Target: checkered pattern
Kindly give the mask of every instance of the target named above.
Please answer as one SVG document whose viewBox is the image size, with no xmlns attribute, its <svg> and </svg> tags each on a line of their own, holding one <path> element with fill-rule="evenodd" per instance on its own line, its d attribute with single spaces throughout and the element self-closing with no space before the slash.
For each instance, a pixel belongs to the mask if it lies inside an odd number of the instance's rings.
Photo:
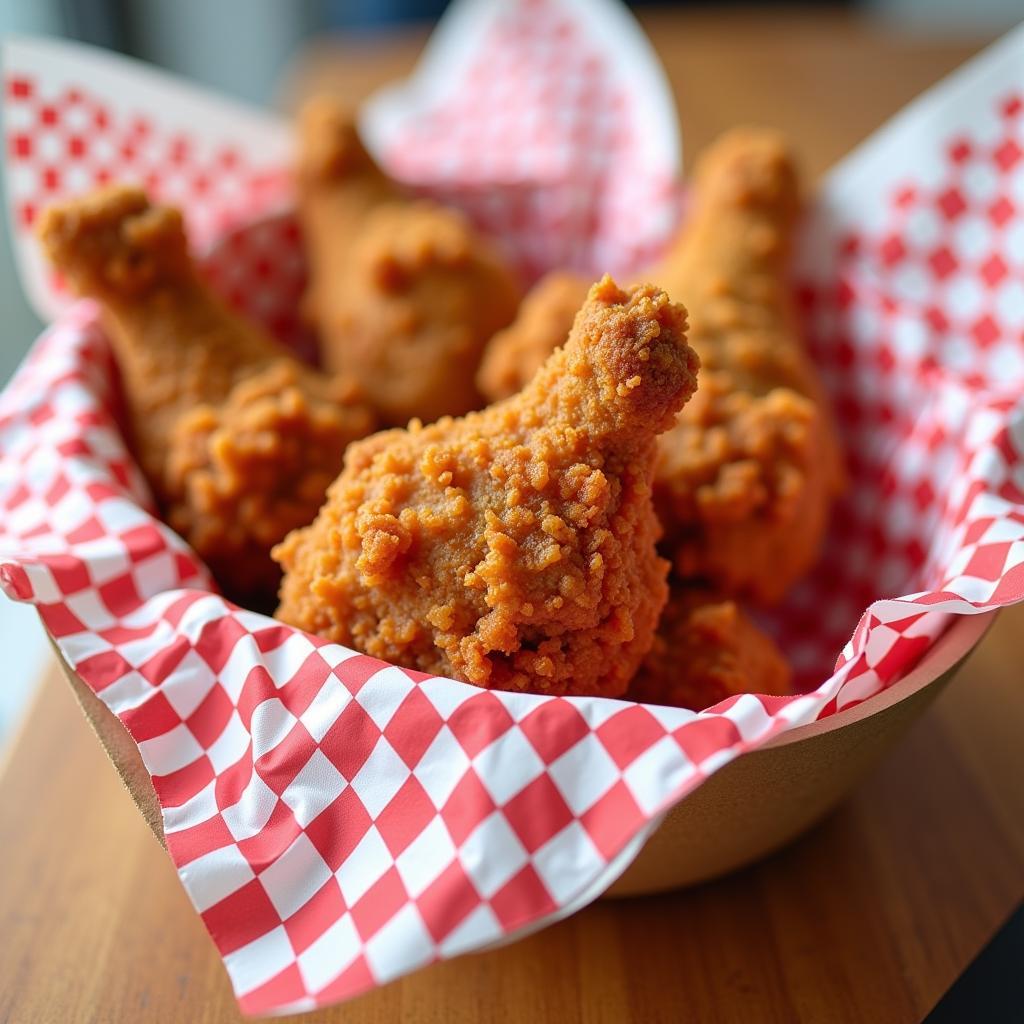
<svg viewBox="0 0 1024 1024">
<path fill-rule="evenodd" d="M 826 644 L 835 651 L 873 599 L 917 592 L 919 604 L 935 603 L 934 593 L 954 593 L 979 608 L 1018 600 L 1022 592 L 1019 458 L 1024 430 L 1024 153 L 1023 36 L 1018 32 L 917 102 L 897 124 L 863 146 L 832 173 L 808 222 L 798 264 L 799 287 L 810 346 L 827 384 L 844 440 L 851 487 L 833 516 L 833 528 L 820 566 L 766 622 L 794 661 L 802 687 L 813 687 L 820 676 Z M 886 681 L 881 677 L 842 697 L 838 705 L 870 695 Z M 908 609 L 895 603 L 890 614 L 905 618 Z M 858 634 L 873 623 L 864 615 L 857 626 Z M 854 655 L 847 646 L 839 664 Z"/>
<path fill-rule="evenodd" d="M 245 1010 L 304 1009 L 358 993 L 428 961 L 485 945 L 577 904 L 603 876 L 612 877 L 664 807 L 733 757 L 789 725 L 811 719 L 822 698 L 801 698 L 771 715 L 754 696 L 732 701 L 706 716 L 609 700 L 573 700 L 496 693 L 386 665 L 230 605 L 209 591 L 206 573 L 177 538 L 145 510 L 146 496 L 117 429 L 110 359 L 91 304 L 82 304 L 47 333 L 0 402 L 3 496 L 1 581 L 9 596 L 34 602 L 66 659 L 120 718 L 138 744 L 161 803 L 169 848 L 191 898 L 222 953 Z"/>
<path fill-rule="evenodd" d="M 149 113 L 112 109 L 108 98 L 85 86 L 54 88 L 49 80 L 43 89 L 35 77 L 11 76 L 7 84 L 5 113 L 8 119 L 8 159 L 12 162 L 13 208 L 18 222 L 30 227 L 39 211 L 55 198 L 126 180 L 135 181 L 164 202 L 187 205 L 190 232 L 203 237 L 221 234 L 281 185 L 280 169 L 256 168 L 230 143 L 212 148 L 199 146 L 187 132 L 171 133 Z"/>
<path fill-rule="evenodd" d="M 92 304 L 75 305 L 46 333 L 0 399 L 0 581 L 9 597 L 34 603 L 65 658 L 129 729 L 154 780 L 171 854 L 184 885 L 220 950 L 243 1008 L 252 1013 L 297 1011 L 346 998 L 435 960 L 491 944 L 585 905 L 625 867 L 665 810 L 733 758 L 787 729 L 861 701 L 899 677 L 925 653 L 953 614 L 975 613 L 1024 600 L 1024 347 L 1020 346 L 1024 164 L 1012 154 L 1023 144 L 1024 37 L 1018 36 L 938 92 L 907 124 L 872 141 L 831 176 L 802 248 L 800 288 L 811 339 L 834 400 L 850 459 L 851 491 L 839 509 L 822 568 L 797 590 L 774 624 L 808 692 L 792 698 L 737 696 L 701 714 L 618 701 L 494 693 L 386 665 L 230 605 L 214 593 L 207 571 L 181 541 L 151 515 L 151 500 L 121 438 L 114 368 Z M 210 250 L 210 274 L 238 298 L 296 290 L 302 271 L 297 239 L 286 218 L 256 221 Z M 50 72 L 9 65 L 8 95 L 29 107 L 49 92 Z M 987 224 L 984 242 L 955 228 L 966 219 Z M 461 5 L 493 14 L 501 5 Z M 259 271 L 244 253 L 263 252 Z"/>
<path fill-rule="evenodd" d="M 374 97 L 363 118 L 368 137 L 393 174 L 438 199 L 462 207 L 479 226 L 498 239 L 527 277 L 538 276 L 554 265 L 597 276 L 606 271 L 625 276 L 650 262 L 662 249 L 678 219 L 679 140 L 673 102 L 649 46 L 626 10 L 610 0 L 592 0 L 584 18 L 578 4 L 562 0 L 524 0 L 510 4 L 455 3 L 430 42 L 419 77 Z"/>
<path fill-rule="evenodd" d="M 55 200 L 115 182 L 143 185 L 154 199 L 183 207 L 191 240 L 204 255 L 215 245 L 228 251 L 209 262 L 222 292 L 234 305 L 298 347 L 312 351 L 298 311 L 305 278 L 294 217 L 284 212 L 291 203 L 288 176 L 291 142 L 289 129 L 277 120 L 210 96 L 198 96 L 193 88 L 140 64 L 69 44 L 19 39 L 4 43 L 5 76 L 3 110 L 6 147 L 5 178 L 15 254 L 27 290 L 42 317 L 56 316 L 69 304 L 60 284 L 45 268 L 30 230 L 40 210 Z M 256 233 L 247 227 L 257 218 L 265 222 Z"/>
</svg>

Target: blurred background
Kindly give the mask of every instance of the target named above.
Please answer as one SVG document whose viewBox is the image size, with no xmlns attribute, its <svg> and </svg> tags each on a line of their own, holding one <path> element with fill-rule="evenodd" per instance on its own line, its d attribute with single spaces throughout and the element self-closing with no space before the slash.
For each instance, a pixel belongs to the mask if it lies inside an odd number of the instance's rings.
<svg viewBox="0 0 1024 1024">
<path fill-rule="evenodd" d="M 448 4 L 443 0 L 0 0 L 0 33 L 27 33 L 72 39 L 104 46 L 142 59 L 252 103 L 285 107 L 312 82 L 328 84 L 337 61 L 346 61 L 347 81 L 365 79 L 368 89 L 406 70 L 430 27 Z M 869 20 L 873 30 L 905 41 L 893 51 L 893 62 L 913 61 L 913 47 L 905 39 L 942 40 L 952 49 L 992 38 L 1024 17 L 1022 0 L 852 0 L 827 3 L 704 3 L 679 1 L 634 5 L 657 50 L 659 24 L 676 15 L 690 17 L 695 26 L 712 17 L 735 26 L 738 45 L 749 48 L 750 61 L 763 61 L 771 76 L 771 34 L 798 32 L 813 19 L 835 19 L 837 31 Z M 0 599 L 0 647 L 5 653 L 7 676 L 0 684 L 0 744 L 10 731 L 48 654 L 34 610 Z M 25 301 L 16 280 L 8 245 L 0 243 L 0 306 L 4 330 L 0 342 L 0 387 L 6 382 L 41 326 Z M 704 128 L 699 109 L 686 111 L 687 140 L 699 141 Z M 857 61 L 851 61 L 848 89 L 872 89 Z M 771 120 L 771 112 L 760 109 L 754 96 L 741 107 L 744 118 Z M 699 93 L 671 68 L 666 69 L 677 92 Z M 384 44 L 405 39 L 397 64 Z M 700 52 L 697 46 L 691 73 L 700 82 Z M 798 133 L 815 125 L 812 115 L 806 125 L 781 126 Z M 6 205 L 0 206 L 0 231 L 6 237 Z M 888 69 L 879 66 L 877 87 L 882 89 Z M 816 54 L 809 51 L 806 71 L 812 76 Z M 813 33 L 805 43 L 813 51 Z M 876 124 L 864 124 L 864 135 Z"/>
<path fill-rule="evenodd" d="M 244 100 L 273 107 L 286 101 L 289 80 L 302 73 L 296 65 L 323 52 L 325 37 L 340 36 L 350 45 L 355 38 L 372 51 L 374 40 L 400 33 L 422 35 L 448 6 L 448 0 L 71 0 L 0 0 L 0 33 L 20 32 L 68 38 L 107 47 L 145 60 Z M 730 10 L 741 28 L 745 11 L 755 7 L 761 17 L 776 7 L 790 19 L 802 9 L 809 15 L 832 9 L 850 14 L 863 13 L 884 22 L 892 32 L 974 37 L 995 35 L 1024 17 L 1022 0 L 832 0 L 799 4 L 774 2 L 712 3 L 695 0 L 629 3 L 640 14 L 699 13 Z M 0 346 L 0 381 L 6 381 L 38 325 L 14 283 L 7 246 L 0 247 L 0 305 L 5 315 L 5 336 Z"/>
</svg>

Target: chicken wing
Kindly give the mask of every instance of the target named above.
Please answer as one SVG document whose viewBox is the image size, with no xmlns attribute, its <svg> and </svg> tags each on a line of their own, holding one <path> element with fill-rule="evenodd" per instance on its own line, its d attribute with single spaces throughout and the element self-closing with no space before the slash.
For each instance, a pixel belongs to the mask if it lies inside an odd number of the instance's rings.
<svg viewBox="0 0 1024 1024">
<path fill-rule="evenodd" d="M 299 182 L 300 213 L 310 260 L 311 282 L 305 309 L 319 329 L 324 365 L 354 374 L 387 424 L 404 425 L 413 415 L 428 423 L 443 415 L 460 415 L 482 404 L 474 379 L 487 340 L 514 317 L 520 295 L 515 278 L 460 213 L 432 202 L 404 197 L 376 166 L 360 142 L 350 117 L 330 99 L 311 100 L 301 119 Z"/>
<path fill-rule="evenodd" d="M 645 658 L 626 695 L 631 700 L 703 710 L 731 696 L 747 692 L 783 696 L 791 691 L 791 669 L 775 642 L 755 624 L 735 602 L 721 598 L 701 588 L 675 587 L 662 615 L 652 648 Z"/>
<path fill-rule="evenodd" d="M 696 358 L 685 342 L 685 311 L 652 285 L 623 292 L 607 277 L 591 289 L 565 346 L 553 354 L 522 393 L 476 414 L 382 433 L 350 447 L 343 471 L 315 523 L 290 535 L 274 552 L 285 571 L 278 616 L 287 622 L 391 662 L 493 688 L 620 696 L 650 646 L 659 613 L 667 597 L 667 565 L 655 552 L 657 528 L 650 499 L 656 435 L 668 427 L 695 387 Z"/>
<path fill-rule="evenodd" d="M 78 294 L 99 300 L 121 374 L 133 450 L 169 522 L 195 547 L 230 594 L 255 598 L 273 596 L 280 573 L 268 552 L 290 529 L 313 520 L 327 487 L 340 468 L 347 443 L 374 430 L 374 417 L 351 381 L 329 379 L 302 365 L 273 339 L 223 306 L 201 279 L 189 255 L 180 212 L 151 204 L 141 190 L 118 186 L 48 209 L 40 219 L 38 234 L 49 257 Z"/>
</svg>

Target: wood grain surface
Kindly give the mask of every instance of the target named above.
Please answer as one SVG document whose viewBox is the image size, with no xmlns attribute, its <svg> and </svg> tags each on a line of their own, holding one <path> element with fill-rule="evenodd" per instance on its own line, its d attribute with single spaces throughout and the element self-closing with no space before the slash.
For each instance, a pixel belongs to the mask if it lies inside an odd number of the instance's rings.
<svg viewBox="0 0 1024 1024">
<path fill-rule="evenodd" d="M 575 917 L 504 949 L 438 965 L 352 1003 L 302 1019 L 312 1023 L 457 1022 L 871 1022 L 918 1022 L 1024 895 L 1024 608 L 1004 613 L 966 668 L 899 748 L 841 809 L 797 844 L 752 869 L 691 891 L 594 905 Z M 165 857 L 82 718 L 71 692 L 54 668 L 0 770 L 0 1022 L 232 1022 L 240 1018 L 218 958 Z M 750 17 L 730 14 L 649 18 L 646 23 L 678 95 L 689 149 L 738 121 L 776 124 L 797 139 L 811 173 L 818 174 L 904 103 L 979 47 L 907 40 L 841 16 Z M 327 83 L 353 97 L 407 69 L 420 42 L 412 37 L 390 42 L 318 45 L 291 78 L 290 96 Z"/>
</svg>

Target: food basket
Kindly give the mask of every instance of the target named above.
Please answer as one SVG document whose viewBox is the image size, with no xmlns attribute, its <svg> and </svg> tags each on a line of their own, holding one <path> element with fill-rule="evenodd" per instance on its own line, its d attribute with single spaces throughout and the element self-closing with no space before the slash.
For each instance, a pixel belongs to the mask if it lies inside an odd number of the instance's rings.
<svg viewBox="0 0 1024 1024">
<path fill-rule="evenodd" d="M 99 52 L 36 40 L 11 41 L 4 50 L 12 239 L 27 294 L 52 323 L 0 399 L 0 582 L 9 597 L 36 605 L 78 700 L 215 941 L 245 1013 L 290 1013 L 347 999 L 428 963 L 497 944 L 574 912 L 602 894 L 625 896 L 695 883 L 751 862 L 799 834 L 834 806 L 922 714 L 978 642 L 999 608 L 1024 600 L 1024 301 L 1018 272 L 1024 260 L 1024 33 L 1016 32 L 913 104 L 832 171 L 807 213 L 794 274 L 807 337 L 838 417 L 851 476 L 817 569 L 762 621 L 793 663 L 799 692 L 787 698 L 740 694 L 700 713 L 625 701 L 494 692 L 389 666 L 233 605 L 217 594 L 206 566 L 161 521 L 123 439 L 115 365 L 92 303 L 68 304 L 43 269 L 29 226 L 44 203 L 118 176 L 141 181 L 157 198 L 181 204 L 211 279 L 231 303 L 297 345 L 304 269 L 286 172 L 292 154 L 288 125 Z M 661 252 L 678 222 L 680 160 L 674 104 L 648 45 L 622 6 L 599 1 L 533 0 L 505 5 L 468 0 L 453 4 L 412 79 L 377 96 L 362 111 L 363 138 L 392 174 L 423 193 L 462 207 L 529 277 L 554 265 L 627 276 Z M 600 188 L 604 201 L 582 217 L 578 198 Z M 536 132 L 546 113 L 573 131 Z M 508 96 L 533 97 L 528 119 Z"/>
</svg>

